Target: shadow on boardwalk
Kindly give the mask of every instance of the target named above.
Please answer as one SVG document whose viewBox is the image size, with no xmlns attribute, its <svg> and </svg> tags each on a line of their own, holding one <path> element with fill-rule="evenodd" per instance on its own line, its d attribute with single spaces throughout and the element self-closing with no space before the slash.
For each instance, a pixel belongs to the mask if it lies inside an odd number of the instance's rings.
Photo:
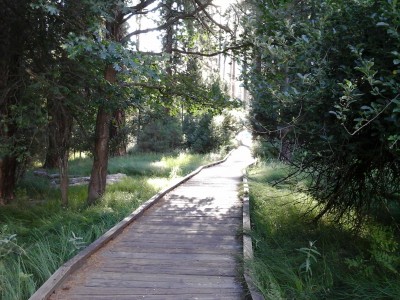
<svg viewBox="0 0 400 300">
<path fill-rule="evenodd" d="M 242 204 L 238 196 L 238 185 L 241 180 L 241 171 L 250 161 L 249 149 L 243 146 L 233 152 L 225 163 L 203 170 L 188 181 L 166 195 L 138 219 L 125 228 L 122 233 L 94 254 L 56 290 L 50 299 L 192 299 L 244 299 L 245 295 L 240 279 L 240 260 L 242 249 L 240 236 L 242 223 Z"/>
</svg>

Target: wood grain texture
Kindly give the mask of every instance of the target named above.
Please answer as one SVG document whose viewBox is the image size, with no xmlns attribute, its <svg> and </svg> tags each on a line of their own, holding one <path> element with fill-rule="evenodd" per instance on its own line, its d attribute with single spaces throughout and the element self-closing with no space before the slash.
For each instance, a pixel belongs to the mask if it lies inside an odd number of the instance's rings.
<svg viewBox="0 0 400 300">
<path fill-rule="evenodd" d="M 248 163 L 250 155 L 247 148 L 242 147 L 232 153 L 226 162 L 203 170 L 195 176 L 176 188 L 167 192 L 158 201 L 142 212 L 140 216 L 119 230 L 119 234 L 103 243 L 100 248 L 80 262 L 78 267 L 74 268 L 49 297 L 40 299 L 173 299 L 245 299 L 246 293 L 242 286 L 243 280 L 241 273 L 242 255 L 242 203 L 238 196 L 238 185 L 241 181 L 242 175 L 241 171 Z"/>
</svg>

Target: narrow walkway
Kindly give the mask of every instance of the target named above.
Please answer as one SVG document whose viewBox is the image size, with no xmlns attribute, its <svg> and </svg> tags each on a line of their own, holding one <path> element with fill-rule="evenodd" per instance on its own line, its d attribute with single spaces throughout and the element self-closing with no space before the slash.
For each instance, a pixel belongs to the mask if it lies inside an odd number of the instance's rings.
<svg viewBox="0 0 400 300">
<path fill-rule="evenodd" d="M 76 272 L 71 275 L 49 299 L 55 300 L 114 299 L 165 299 L 244 299 L 245 293 L 242 287 L 240 262 L 242 253 L 241 236 L 242 214 L 242 204 L 238 196 L 238 185 L 241 180 L 241 171 L 251 160 L 249 149 L 241 146 L 223 163 L 204 170 L 185 183 L 169 193 L 137 220 L 132 223 L 116 238 L 90 257 L 86 263 Z"/>
</svg>

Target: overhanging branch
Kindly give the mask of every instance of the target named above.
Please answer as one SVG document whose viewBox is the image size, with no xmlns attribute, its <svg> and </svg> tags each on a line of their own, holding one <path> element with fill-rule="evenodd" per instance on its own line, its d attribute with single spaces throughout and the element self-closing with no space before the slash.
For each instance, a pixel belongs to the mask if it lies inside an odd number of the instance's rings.
<svg viewBox="0 0 400 300">
<path fill-rule="evenodd" d="M 196 51 L 190 51 L 182 49 L 173 48 L 172 50 L 173 52 L 188 55 L 194 55 L 198 56 L 211 57 L 216 56 L 221 54 L 225 54 L 230 51 L 249 47 L 253 45 L 252 43 L 246 43 L 244 44 L 234 46 L 228 47 L 227 47 L 219 51 L 211 52 L 212 53 L 207 53 Z"/>
<path fill-rule="evenodd" d="M 203 4 L 199 5 L 197 8 L 192 11 L 188 13 L 182 13 L 172 18 L 168 21 L 158 26 L 145 29 L 141 29 L 133 31 L 128 34 L 122 39 L 122 43 L 126 43 L 132 36 L 136 35 L 150 32 L 163 30 L 166 29 L 178 21 L 184 19 L 188 19 L 192 18 L 201 11 L 202 11 L 212 3 L 212 0 L 208 0 Z"/>
<path fill-rule="evenodd" d="M 223 30 L 227 32 L 232 33 L 232 30 L 227 26 L 225 26 L 221 24 L 214 20 L 214 18 L 204 9 L 202 10 L 208 19 L 218 27 Z M 195 3 L 200 6 L 201 4 L 202 3 L 198 0 L 194 0 Z"/>
</svg>

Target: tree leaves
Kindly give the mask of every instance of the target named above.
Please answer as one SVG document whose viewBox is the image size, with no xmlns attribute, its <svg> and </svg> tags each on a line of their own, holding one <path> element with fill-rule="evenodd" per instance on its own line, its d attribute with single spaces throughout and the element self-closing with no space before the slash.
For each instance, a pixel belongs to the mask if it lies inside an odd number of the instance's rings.
<svg viewBox="0 0 400 300">
<path fill-rule="evenodd" d="M 398 103 L 400 86 L 397 68 L 400 63 L 398 48 L 400 37 L 398 33 L 399 21 L 399 6 L 384 0 L 378 8 L 372 1 L 356 2 L 334 2 L 330 1 L 306 2 L 278 2 L 254 0 L 247 9 L 252 9 L 255 16 L 247 25 L 246 31 L 256 43 L 252 52 L 248 54 L 252 60 L 246 60 L 245 82 L 253 97 L 252 109 L 253 127 L 269 139 L 282 145 L 281 150 L 290 149 L 290 153 L 280 153 L 294 165 L 306 169 L 311 183 L 308 190 L 319 202 L 323 208 L 319 217 L 328 212 L 334 212 L 339 219 L 354 208 L 360 218 L 368 208 L 379 206 L 379 201 L 399 192 L 400 182 L 396 179 L 396 185 L 389 178 L 400 178 L 400 146 L 399 142 L 400 120 Z M 281 128 L 289 128 L 283 135 Z"/>
</svg>

